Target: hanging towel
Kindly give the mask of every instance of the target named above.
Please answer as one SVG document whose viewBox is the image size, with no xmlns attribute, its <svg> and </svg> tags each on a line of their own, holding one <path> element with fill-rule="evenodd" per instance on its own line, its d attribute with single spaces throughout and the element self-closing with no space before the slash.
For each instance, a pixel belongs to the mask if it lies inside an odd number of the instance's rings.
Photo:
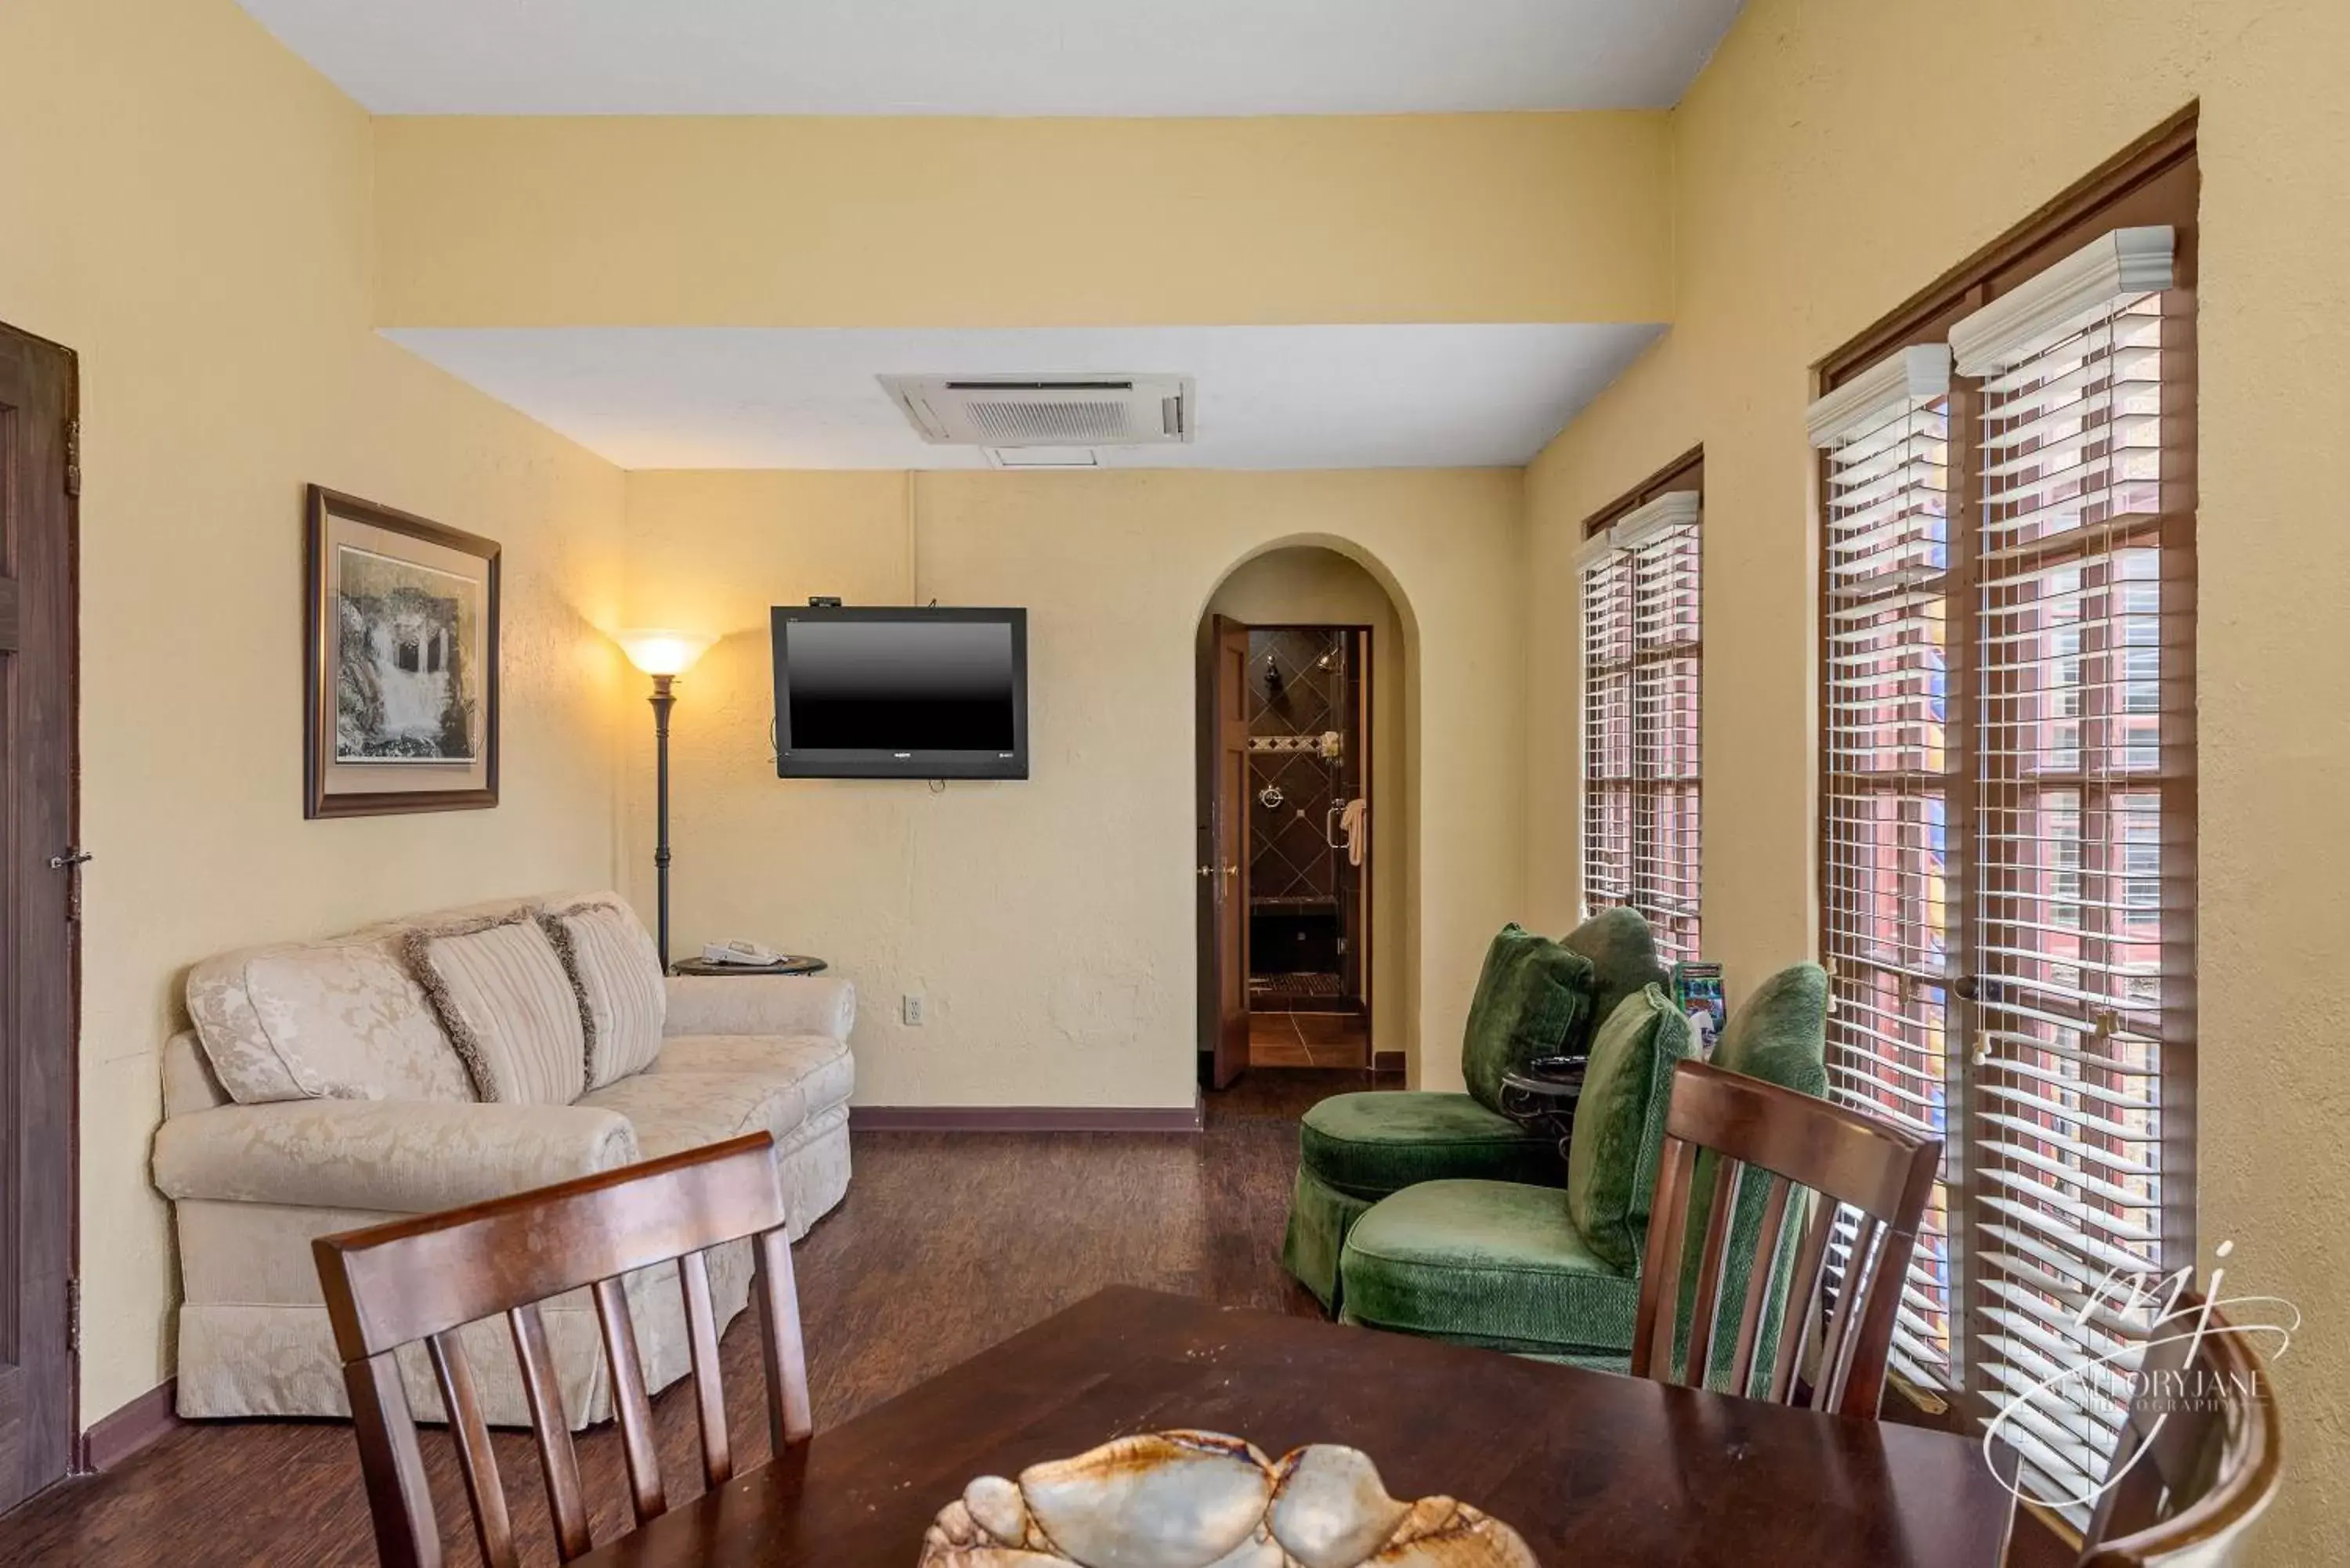
<svg viewBox="0 0 2350 1568">
<path fill-rule="evenodd" d="M 1359 867 L 1363 863 L 1365 852 L 1367 801 L 1359 797 L 1348 801 L 1340 818 L 1340 827 L 1346 837 L 1346 846 L 1349 865 Z"/>
</svg>

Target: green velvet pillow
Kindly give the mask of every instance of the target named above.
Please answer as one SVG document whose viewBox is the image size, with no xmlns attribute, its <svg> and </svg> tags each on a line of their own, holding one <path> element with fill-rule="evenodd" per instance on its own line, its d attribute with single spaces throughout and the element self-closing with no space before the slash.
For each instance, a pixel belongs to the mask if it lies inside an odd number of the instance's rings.
<svg viewBox="0 0 2350 1568">
<path fill-rule="evenodd" d="M 1622 1002 L 1599 1025 L 1593 1037 L 1589 1064 L 1574 1118 L 1569 1159 L 1567 1202 L 1570 1218 L 1591 1251 L 1616 1270 L 1635 1272 L 1643 1251 L 1660 1158 L 1673 1066 L 1694 1050 L 1693 1031 L 1686 1019 L 1653 982 Z"/>
<path fill-rule="evenodd" d="M 1590 960 L 1513 923 L 1505 926 L 1491 945 L 1469 1013 L 1462 1052 L 1462 1072 L 1469 1093 L 1488 1108 L 1498 1111 L 1502 1076 L 1534 1057 L 1562 1053 L 1587 1008 L 1594 972 Z"/>
<path fill-rule="evenodd" d="M 1669 971 L 1658 958 L 1650 928 L 1638 910 L 1617 906 L 1595 914 L 1561 940 L 1561 945 L 1591 960 L 1594 971 L 1592 1004 L 1585 1021 L 1584 1035 L 1595 1034 L 1624 1002 L 1652 983 L 1669 988 Z M 1588 1048 L 1587 1042 L 1570 1043 L 1570 1050 Z"/>
</svg>

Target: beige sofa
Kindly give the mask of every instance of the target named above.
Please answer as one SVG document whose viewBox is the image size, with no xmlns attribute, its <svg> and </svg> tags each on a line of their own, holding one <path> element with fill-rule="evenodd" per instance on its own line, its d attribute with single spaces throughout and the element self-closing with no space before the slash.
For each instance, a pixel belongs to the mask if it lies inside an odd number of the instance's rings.
<svg viewBox="0 0 2350 1568">
<path fill-rule="evenodd" d="M 764 1129 L 774 1135 L 795 1240 L 847 1192 L 854 990 L 841 980 L 793 977 L 662 977 L 650 938 L 615 894 L 510 900 L 414 917 L 338 937 L 230 952 L 195 966 L 187 983 L 192 1028 L 169 1041 L 164 1058 L 165 1119 L 154 1142 L 153 1179 L 175 1209 L 184 1299 L 179 1318 L 178 1411 L 188 1417 L 346 1416 L 348 1409 L 309 1247 L 313 1238 L 402 1215 L 469 1203 Z M 612 1399 L 591 1303 L 577 1292 L 545 1312 L 567 1416 L 576 1427 L 609 1417 Z M 691 1365 L 673 1267 L 631 1275 L 626 1286 L 641 1355 L 654 1387 L 677 1380 Z M 464 1331 L 492 1422 L 526 1424 L 517 1367 L 500 1323 Z M 745 1243 L 712 1256 L 712 1291 L 723 1324 L 745 1304 L 750 1273 Z M 442 1406 L 421 1355 L 404 1369 L 419 1416 L 437 1419 Z"/>
</svg>

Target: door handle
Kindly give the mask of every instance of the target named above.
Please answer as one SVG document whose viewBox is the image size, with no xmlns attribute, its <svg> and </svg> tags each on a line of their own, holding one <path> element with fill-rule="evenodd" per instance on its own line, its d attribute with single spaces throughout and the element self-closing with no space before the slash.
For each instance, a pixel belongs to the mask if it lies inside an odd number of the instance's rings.
<svg viewBox="0 0 2350 1568">
<path fill-rule="evenodd" d="M 66 854 L 49 857 L 47 864 L 53 870 L 66 870 L 75 868 L 94 859 L 93 853 L 70 846 Z"/>
</svg>

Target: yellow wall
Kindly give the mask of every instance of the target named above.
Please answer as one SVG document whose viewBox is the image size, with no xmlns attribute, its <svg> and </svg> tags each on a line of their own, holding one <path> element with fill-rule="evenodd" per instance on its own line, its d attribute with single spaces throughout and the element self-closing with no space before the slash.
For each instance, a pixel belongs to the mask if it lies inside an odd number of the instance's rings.
<svg viewBox="0 0 2350 1568">
<path fill-rule="evenodd" d="M 629 619 L 727 632 L 682 685 L 673 736 L 676 945 L 736 933 L 825 953 L 859 983 L 859 1104 L 1170 1106 L 1192 1101 L 1195 1035 L 1193 648 L 1200 614 L 1235 564 L 1277 544 L 1327 544 L 1354 556 L 1390 591 L 1417 658 L 1408 701 L 1419 711 L 1419 898 L 1418 1038 L 1428 1084 L 1458 1086 L 1458 1037 L 1487 939 L 1518 905 L 1522 693 L 1515 584 L 1523 489 L 1516 471 L 1244 473 L 1184 472 L 1042 475 L 762 472 L 639 472 L 629 476 Z M 773 775 L 767 609 L 819 592 L 858 602 L 1024 605 L 1030 611 L 1032 774 L 1027 783 L 956 783 L 934 795 L 920 784 L 778 780 Z M 632 750 L 628 884 L 640 909 L 650 909 L 649 732 Z M 928 996 L 928 1024 L 904 1027 L 898 998 L 912 990 Z"/>
<path fill-rule="evenodd" d="M 1417 911 L 1407 894 L 1418 876 L 1417 856 L 1410 848 L 1417 815 L 1409 798 L 1408 763 L 1416 717 L 1406 712 L 1409 654 L 1394 605 L 1381 585 L 1356 562 L 1326 547 L 1306 546 L 1269 551 L 1242 565 L 1217 587 L 1210 610 L 1250 624 L 1344 624 L 1370 628 L 1370 842 L 1364 864 L 1370 877 L 1371 1032 L 1373 1050 L 1409 1052 L 1407 1021 L 1417 1012 L 1407 961 L 1418 937 Z"/>
<path fill-rule="evenodd" d="M 1629 113 L 1147 120 L 894 119 L 425 118 L 380 120 L 380 326 L 1060 326 L 1663 320 L 1669 235 L 1665 209 L 1664 115 Z"/>
<path fill-rule="evenodd" d="M 17 0 L 0 7 L 0 319 L 79 351 L 85 429 L 81 559 L 83 824 L 89 848 L 83 951 L 81 1246 L 85 1309 L 82 1414 L 94 1421 L 168 1376 L 175 1284 L 164 1206 L 148 1185 L 148 1147 L 160 1113 L 157 1063 L 186 963 L 222 948 L 512 890 L 608 882 L 614 855 L 617 659 L 590 627 L 617 609 L 621 483 L 618 471 L 380 340 L 370 331 L 372 140 L 367 118 L 224 0 Z M 497 537 L 504 544 L 504 805 L 494 812 L 320 823 L 301 819 L 302 486 L 314 480 Z"/>
<path fill-rule="evenodd" d="M 2350 616 L 2350 547 L 2332 473 L 2346 411 L 2340 366 L 2350 361 L 2350 138 L 2340 80 L 2350 54 L 2350 8 L 2324 0 L 2210 5 L 2186 0 L 1992 0 L 1931 6 L 1856 0 L 1753 0 L 1674 117 L 1675 327 L 1553 445 L 1531 473 L 1534 600 L 1569 603 L 1575 521 L 1700 439 L 1707 465 L 1706 943 L 1741 984 L 1813 950 L 1813 528 L 1803 419 L 1809 365 L 2189 101 L 2200 99 L 2200 859 L 2199 1230 L 2207 1249 L 2232 1238 L 2231 1285 L 2292 1298 L 2310 1319 L 2275 1377 L 2288 1423 L 2287 1490 L 2261 1560 L 2294 1564 L 2350 1562 L 2350 1445 L 2339 1397 L 2350 1379 L 2350 1334 L 2338 1309 L 2350 1264 L 2339 1149 L 2346 1114 L 2341 1030 L 2321 991 L 2350 946 L 2342 780 L 2350 774 L 2350 647 L 2324 630 Z M 1528 823 L 1546 837 L 1533 894 L 1535 917 L 1555 926 L 1573 901 L 1572 767 L 1556 765 L 1555 741 L 1537 755 Z M 1539 736 L 1574 733 L 1572 681 L 1534 683 L 1529 728 Z M 1574 670 L 1572 615 L 1535 618 L 1534 668 Z"/>
</svg>

